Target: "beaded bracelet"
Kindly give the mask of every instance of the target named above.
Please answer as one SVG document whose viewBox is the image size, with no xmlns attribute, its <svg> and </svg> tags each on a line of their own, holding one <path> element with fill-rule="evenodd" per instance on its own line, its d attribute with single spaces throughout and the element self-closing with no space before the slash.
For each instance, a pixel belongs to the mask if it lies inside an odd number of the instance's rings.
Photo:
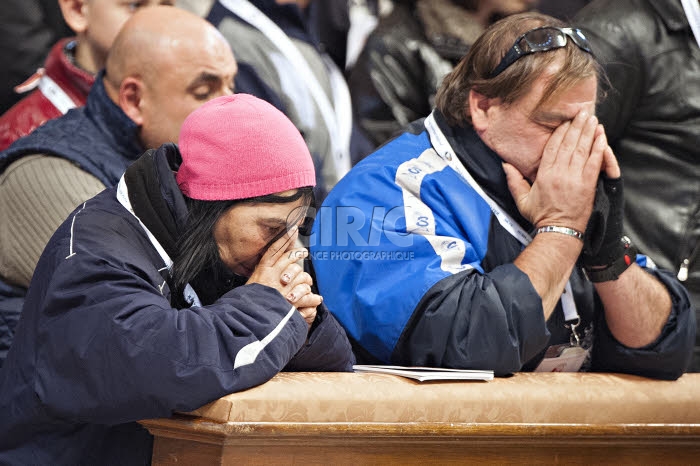
<svg viewBox="0 0 700 466">
<path fill-rule="evenodd" d="M 538 234 L 542 233 L 553 232 L 562 234 L 574 237 L 583 242 L 583 233 L 577 230 L 571 228 L 559 226 L 544 226 L 537 229 L 536 233 Z"/>
</svg>

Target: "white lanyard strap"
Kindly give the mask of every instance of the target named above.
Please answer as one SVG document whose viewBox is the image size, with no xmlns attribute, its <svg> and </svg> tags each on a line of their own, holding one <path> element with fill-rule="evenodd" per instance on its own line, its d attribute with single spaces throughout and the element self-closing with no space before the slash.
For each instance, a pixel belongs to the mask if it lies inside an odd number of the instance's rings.
<svg viewBox="0 0 700 466">
<path fill-rule="evenodd" d="M 697 0 L 681 0 L 682 5 L 687 18 L 694 35 L 699 47 L 700 47 L 700 2 Z"/>
<path fill-rule="evenodd" d="M 463 179 L 468 184 L 472 187 L 489 206 L 501 225 L 526 247 L 532 241 L 532 237 L 508 214 L 494 201 L 485 193 L 481 187 L 466 169 L 456 156 L 451 146 L 435 121 L 433 113 L 425 121 L 425 125 L 430 135 L 431 143 L 439 156 L 446 160 L 450 167 L 458 173 Z"/>
<path fill-rule="evenodd" d="M 496 218 L 502 226 L 524 246 L 528 246 L 533 239 L 519 224 L 492 199 L 488 196 L 459 160 L 449 142 L 435 121 L 434 114 L 432 113 L 425 120 L 425 126 L 430 136 L 431 144 L 439 156 L 445 160 L 448 164 L 469 186 L 473 188 L 488 205 Z M 574 321 L 579 318 L 571 287 L 569 280 L 561 297 L 563 311 L 566 322 Z"/>
<path fill-rule="evenodd" d="M 303 55 L 283 30 L 269 18 L 247 0 L 219 0 L 223 6 L 260 31 L 273 43 L 296 68 L 301 80 L 306 83 L 311 94 L 321 113 L 322 118 L 328 131 L 333 149 L 333 158 L 336 172 L 339 178 L 345 175 L 351 167 L 349 151 L 349 145 L 352 126 L 352 114 L 349 91 L 343 77 L 335 66 L 328 68 L 328 62 L 326 66 L 329 72 L 332 91 L 336 99 L 334 107 Z"/>
<path fill-rule="evenodd" d="M 67 113 L 71 109 L 76 107 L 76 104 L 56 82 L 47 75 L 43 75 L 40 79 L 38 85 L 39 89 L 46 98 L 63 114 Z"/>
</svg>

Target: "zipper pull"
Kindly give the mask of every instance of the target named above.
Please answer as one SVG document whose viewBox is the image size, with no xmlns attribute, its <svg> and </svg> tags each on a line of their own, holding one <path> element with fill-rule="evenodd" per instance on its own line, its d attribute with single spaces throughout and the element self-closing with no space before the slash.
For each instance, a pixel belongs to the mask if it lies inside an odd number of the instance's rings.
<svg viewBox="0 0 700 466">
<path fill-rule="evenodd" d="M 679 271 L 677 275 L 678 280 L 682 282 L 685 282 L 688 278 L 689 259 L 687 258 L 685 259 L 684 259 L 680 267 Z"/>
</svg>

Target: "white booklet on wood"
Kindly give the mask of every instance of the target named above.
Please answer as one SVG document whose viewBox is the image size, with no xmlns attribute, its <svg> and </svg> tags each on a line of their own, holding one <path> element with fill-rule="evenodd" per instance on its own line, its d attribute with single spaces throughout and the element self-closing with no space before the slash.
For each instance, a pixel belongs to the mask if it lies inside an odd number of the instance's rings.
<svg viewBox="0 0 700 466">
<path fill-rule="evenodd" d="M 493 380 L 494 374 L 492 370 L 468 370 L 430 367 L 413 367 L 401 366 L 379 365 L 353 365 L 354 372 L 377 373 L 391 374 L 414 379 L 419 381 L 450 380 L 471 380 L 486 381 Z"/>
</svg>

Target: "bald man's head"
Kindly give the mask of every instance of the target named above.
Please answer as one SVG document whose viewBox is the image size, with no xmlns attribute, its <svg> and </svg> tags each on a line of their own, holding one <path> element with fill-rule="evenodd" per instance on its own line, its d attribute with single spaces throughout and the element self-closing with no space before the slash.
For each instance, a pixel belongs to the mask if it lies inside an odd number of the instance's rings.
<svg viewBox="0 0 700 466">
<path fill-rule="evenodd" d="M 76 35 L 74 59 L 79 66 L 85 70 L 95 73 L 104 67 L 107 55 L 116 37 L 122 26 L 133 14 L 141 9 L 158 5 L 173 5 L 175 0 L 143 0 L 135 1 L 113 0 L 57 0 L 64 19 Z"/>
<path fill-rule="evenodd" d="M 141 139 L 145 148 L 157 147 L 164 142 L 177 142 L 180 126 L 189 113 L 208 100 L 232 92 L 233 80 L 237 67 L 228 43 L 215 27 L 200 17 L 181 9 L 169 7 L 151 7 L 137 12 L 125 23 L 114 42 L 107 59 L 104 83 L 110 98 L 121 107 L 124 112 L 141 127 Z"/>
</svg>

